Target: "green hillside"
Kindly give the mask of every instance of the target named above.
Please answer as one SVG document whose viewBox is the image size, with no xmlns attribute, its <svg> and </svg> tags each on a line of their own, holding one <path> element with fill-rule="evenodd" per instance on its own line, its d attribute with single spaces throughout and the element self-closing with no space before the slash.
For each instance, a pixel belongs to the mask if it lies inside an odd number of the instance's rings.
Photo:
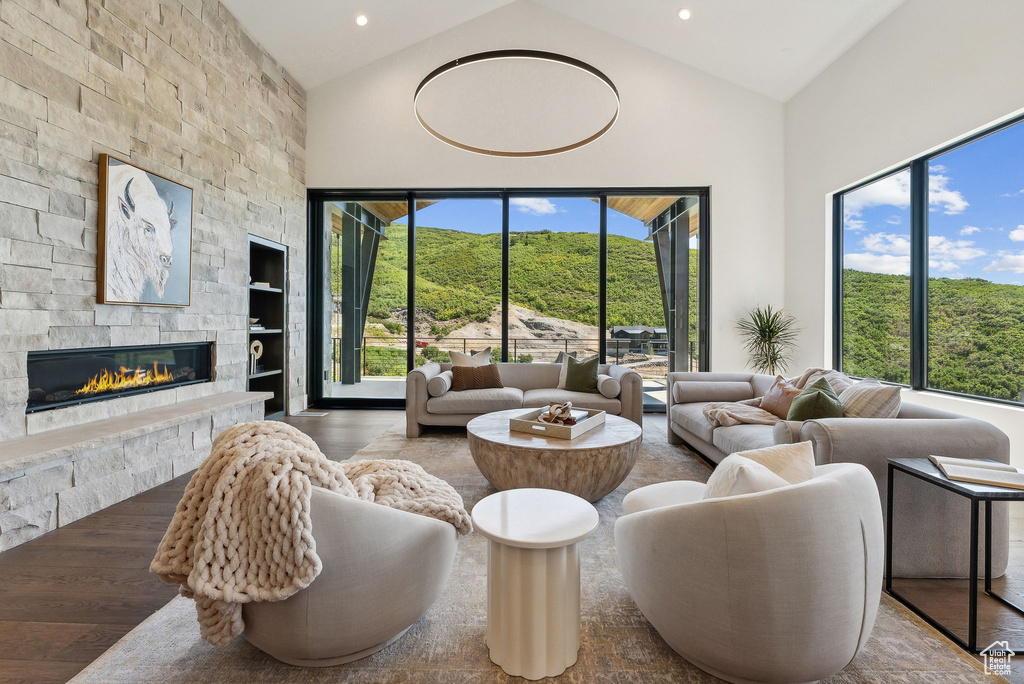
<svg viewBox="0 0 1024 684">
<path fill-rule="evenodd" d="M 1024 287 L 994 283 L 980 279 L 929 279 L 929 387 L 1016 401 L 1024 400 Z M 844 366 L 848 373 L 910 384 L 910 277 L 868 273 L 846 269 L 844 273 Z"/>
<path fill-rule="evenodd" d="M 500 303 L 501 248 L 499 234 L 480 234 L 420 226 L 416 232 L 416 279 L 417 307 L 450 331 L 470 321 L 484 321 Z M 590 233 L 559 233 L 541 231 L 510 234 L 510 302 L 551 316 L 597 326 L 598 311 L 598 235 Z M 665 325 L 652 243 L 610 234 L 608 238 L 608 325 Z M 383 321 L 405 306 L 407 227 L 393 223 L 379 249 L 368 313 L 370 320 Z M 696 286 L 697 251 L 691 251 L 691 327 L 696 328 Z"/>
</svg>

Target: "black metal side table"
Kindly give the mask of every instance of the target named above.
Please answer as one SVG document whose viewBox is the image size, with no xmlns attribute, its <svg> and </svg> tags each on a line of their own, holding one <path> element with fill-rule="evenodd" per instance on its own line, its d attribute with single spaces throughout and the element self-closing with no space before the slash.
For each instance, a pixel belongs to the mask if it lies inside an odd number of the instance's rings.
<svg viewBox="0 0 1024 684">
<path fill-rule="evenodd" d="M 930 460 L 925 458 L 899 458 L 888 460 L 888 477 L 886 535 L 886 569 L 885 590 L 941 633 L 971 653 L 979 653 L 977 641 L 978 587 L 979 517 L 979 505 L 984 502 L 986 524 L 985 529 L 984 592 L 1024 616 L 1024 609 L 993 591 L 991 584 L 991 528 L 989 524 L 993 501 L 1024 501 L 1024 491 L 973 483 L 953 481 L 946 478 Z M 968 638 L 966 642 L 895 590 L 892 585 L 894 476 L 897 471 L 930 483 L 964 497 L 970 501 L 970 551 L 968 625 Z"/>
</svg>

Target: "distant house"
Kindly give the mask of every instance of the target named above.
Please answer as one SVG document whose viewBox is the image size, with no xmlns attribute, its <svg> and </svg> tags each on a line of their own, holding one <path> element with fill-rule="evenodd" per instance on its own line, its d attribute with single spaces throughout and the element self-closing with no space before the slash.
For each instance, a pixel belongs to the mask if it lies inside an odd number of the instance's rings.
<svg viewBox="0 0 1024 684">
<path fill-rule="evenodd" d="M 650 326 L 613 326 L 610 332 L 611 338 L 618 340 L 629 340 L 629 352 L 650 352 L 664 347 L 664 344 L 658 344 L 658 342 L 666 343 L 668 339 L 668 333 L 667 328 Z"/>
</svg>

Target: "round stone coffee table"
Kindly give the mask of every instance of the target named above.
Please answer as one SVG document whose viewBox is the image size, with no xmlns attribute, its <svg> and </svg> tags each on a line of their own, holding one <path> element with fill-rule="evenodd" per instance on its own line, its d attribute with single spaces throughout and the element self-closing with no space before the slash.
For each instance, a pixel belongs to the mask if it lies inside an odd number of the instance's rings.
<svg viewBox="0 0 1024 684">
<path fill-rule="evenodd" d="M 535 487 L 565 491 L 594 503 L 616 488 L 629 474 L 637 459 L 643 430 L 631 420 L 607 414 L 605 424 L 571 441 L 509 430 L 509 419 L 527 413 L 528 409 L 516 409 L 489 413 L 473 418 L 467 426 L 469 446 L 476 465 L 487 480 L 499 490 Z"/>
<path fill-rule="evenodd" d="M 516 489 L 489 495 L 474 506 L 472 516 L 475 529 L 489 540 L 488 555 L 487 643 L 490 659 L 508 674 L 534 680 L 559 675 L 576 662 L 580 643 L 580 563 L 577 544 L 595 529 L 600 519 L 596 509 L 581 498 L 564 492 L 545 489 Z"/>
</svg>

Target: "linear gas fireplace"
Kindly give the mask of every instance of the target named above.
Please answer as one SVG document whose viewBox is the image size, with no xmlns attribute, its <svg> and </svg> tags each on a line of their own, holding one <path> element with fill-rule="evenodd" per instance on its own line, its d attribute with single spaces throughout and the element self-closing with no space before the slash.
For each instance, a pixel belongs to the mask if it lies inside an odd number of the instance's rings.
<svg viewBox="0 0 1024 684">
<path fill-rule="evenodd" d="M 44 351 L 28 353 L 28 394 L 27 413 L 142 393 L 150 392 L 210 381 L 212 377 L 212 342 L 178 344 Z"/>
</svg>

